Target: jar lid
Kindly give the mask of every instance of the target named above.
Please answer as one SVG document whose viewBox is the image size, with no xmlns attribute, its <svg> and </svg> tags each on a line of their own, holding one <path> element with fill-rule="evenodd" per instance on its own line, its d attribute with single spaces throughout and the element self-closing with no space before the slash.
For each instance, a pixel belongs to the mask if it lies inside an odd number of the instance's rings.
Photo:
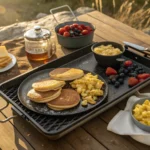
<svg viewBox="0 0 150 150">
<path fill-rule="evenodd" d="M 24 37 L 30 40 L 39 40 L 46 39 L 50 38 L 51 34 L 52 33 L 48 30 L 47 29 L 43 29 L 39 26 L 33 26 L 35 27 L 31 29 L 26 32 L 25 31 Z"/>
</svg>

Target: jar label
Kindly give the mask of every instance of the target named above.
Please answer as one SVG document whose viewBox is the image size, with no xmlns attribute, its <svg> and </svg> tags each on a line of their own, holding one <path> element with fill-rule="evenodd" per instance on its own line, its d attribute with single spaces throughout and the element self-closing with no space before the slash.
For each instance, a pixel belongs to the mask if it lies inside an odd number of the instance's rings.
<svg viewBox="0 0 150 150">
<path fill-rule="evenodd" d="M 35 43 L 37 44 L 31 43 L 33 44 L 29 43 L 26 43 L 25 45 L 26 49 L 25 47 L 26 52 L 30 53 L 31 54 L 42 54 L 47 52 L 47 44 L 45 43 Z"/>
</svg>

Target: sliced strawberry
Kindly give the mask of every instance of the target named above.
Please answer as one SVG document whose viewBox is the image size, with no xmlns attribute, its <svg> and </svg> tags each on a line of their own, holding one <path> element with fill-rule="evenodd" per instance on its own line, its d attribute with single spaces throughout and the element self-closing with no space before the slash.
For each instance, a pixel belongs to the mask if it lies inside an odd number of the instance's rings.
<svg viewBox="0 0 150 150">
<path fill-rule="evenodd" d="M 128 77 L 128 85 L 132 87 L 133 86 L 134 86 L 139 83 L 138 79 L 134 77 L 130 77 L 129 79 Z"/>
<path fill-rule="evenodd" d="M 116 75 L 117 73 L 118 72 L 114 69 L 110 67 L 109 66 L 106 70 L 105 74 L 106 72 L 106 75 L 110 76 L 108 75 Z"/>
<path fill-rule="evenodd" d="M 150 74 L 146 73 L 142 73 L 144 74 L 138 74 L 137 78 L 140 79 L 145 79 L 149 77 L 150 77 Z"/>
<path fill-rule="evenodd" d="M 127 67 L 131 66 L 133 63 L 131 60 L 128 60 L 124 62 L 124 66 Z"/>
</svg>

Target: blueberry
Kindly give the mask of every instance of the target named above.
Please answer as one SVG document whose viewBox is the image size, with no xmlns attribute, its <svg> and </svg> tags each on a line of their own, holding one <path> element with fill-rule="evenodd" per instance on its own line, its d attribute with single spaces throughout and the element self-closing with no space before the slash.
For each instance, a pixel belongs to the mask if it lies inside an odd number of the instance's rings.
<svg viewBox="0 0 150 150">
<path fill-rule="evenodd" d="M 132 67 L 128 67 L 127 70 L 130 71 L 132 70 Z"/>
<path fill-rule="evenodd" d="M 75 36 L 79 36 L 79 33 L 75 32 L 74 33 Z"/>
<path fill-rule="evenodd" d="M 120 84 L 117 80 L 114 85 L 117 89 L 118 88 Z"/>
<path fill-rule="evenodd" d="M 120 68 L 118 72 L 119 73 L 123 73 L 124 72 L 124 68 Z"/>
<path fill-rule="evenodd" d="M 140 66 L 139 68 L 138 66 L 138 70 L 141 70 L 144 69 Z"/>
<path fill-rule="evenodd" d="M 110 79 L 108 80 L 108 84 L 111 84 L 112 83 Z"/>
<path fill-rule="evenodd" d="M 128 70 L 126 69 L 124 69 L 124 73 L 127 74 L 128 72 Z"/>
<path fill-rule="evenodd" d="M 145 71 L 143 70 L 141 70 L 141 73 L 145 73 Z"/>
<path fill-rule="evenodd" d="M 131 75 L 129 76 L 136 77 L 137 77 L 137 74 L 135 73 L 131 73 Z"/>
<path fill-rule="evenodd" d="M 143 73 L 143 70 L 139 70 L 138 73 L 141 74 Z"/>
<path fill-rule="evenodd" d="M 78 35 L 82 36 L 84 34 L 81 33 Z"/>
<path fill-rule="evenodd" d="M 80 34 L 82 32 L 79 30 L 75 31 Z"/>
<path fill-rule="evenodd" d="M 137 64 L 133 64 L 133 67 L 136 68 L 139 66 Z"/>
<path fill-rule="evenodd" d="M 74 31 L 77 32 L 79 30 L 76 28 L 74 28 Z"/>
<path fill-rule="evenodd" d="M 120 73 L 119 76 L 120 77 L 125 77 L 125 74 L 124 73 Z"/>
<path fill-rule="evenodd" d="M 116 82 L 116 79 L 112 79 L 111 82 L 114 83 Z"/>
<path fill-rule="evenodd" d="M 132 73 L 134 72 L 132 72 L 127 75 L 130 77 L 132 77 Z"/>
<path fill-rule="evenodd" d="M 123 78 L 119 78 L 118 81 L 121 85 L 122 84 L 124 83 L 124 79 Z"/>
</svg>

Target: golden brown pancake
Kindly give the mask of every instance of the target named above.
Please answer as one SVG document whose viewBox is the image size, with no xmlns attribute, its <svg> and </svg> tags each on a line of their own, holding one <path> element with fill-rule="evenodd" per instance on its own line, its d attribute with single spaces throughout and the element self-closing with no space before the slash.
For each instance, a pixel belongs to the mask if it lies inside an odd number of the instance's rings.
<svg viewBox="0 0 150 150">
<path fill-rule="evenodd" d="M 0 58 L 0 63 L 4 62 L 5 61 L 10 59 L 10 57 L 9 56 L 5 56 L 7 57 Z"/>
<path fill-rule="evenodd" d="M 61 109 L 66 109 L 74 107 L 79 104 L 80 100 L 80 96 L 75 90 L 71 89 L 62 89 L 60 96 L 55 99 L 54 99 L 46 104 L 50 107 Z"/>
<path fill-rule="evenodd" d="M 0 67 L 6 67 L 12 60 L 10 57 L 4 60 L 5 61 L 0 62 Z"/>
<path fill-rule="evenodd" d="M 50 77 L 57 80 L 69 81 L 72 80 L 82 77 L 84 74 L 83 70 L 75 68 L 58 68 L 56 69 L 55 69 L 49 73 Z"/>
<path fill-rule="evenodd" d="M 30 99 L 31 100 L 38 103 L 45 103 L 50 101 L 58 97 L 61 93 L 61 89 L 52 91 L 42 92 L 34 91 L 36 90 L 32 89 L 27 93 L 27 95 Z"/>
<path fill-rule="evenodd" d="M 61 88 L 65 85 L 65 82 L 63 81 L 59 81 L 51 79 L 47 79 L 45 80 L 39 81 L 32 84 L 32 87 L 37 91 L 43 92 L 53 90 L 57 90 Z"/>
<path fill-rule="evenodd" d="M 64 109 L 52 107 L 53 106 L 48 106 L 49 108 L 56 111 L 60 111 L 64 110 Z"/>
</svg>

